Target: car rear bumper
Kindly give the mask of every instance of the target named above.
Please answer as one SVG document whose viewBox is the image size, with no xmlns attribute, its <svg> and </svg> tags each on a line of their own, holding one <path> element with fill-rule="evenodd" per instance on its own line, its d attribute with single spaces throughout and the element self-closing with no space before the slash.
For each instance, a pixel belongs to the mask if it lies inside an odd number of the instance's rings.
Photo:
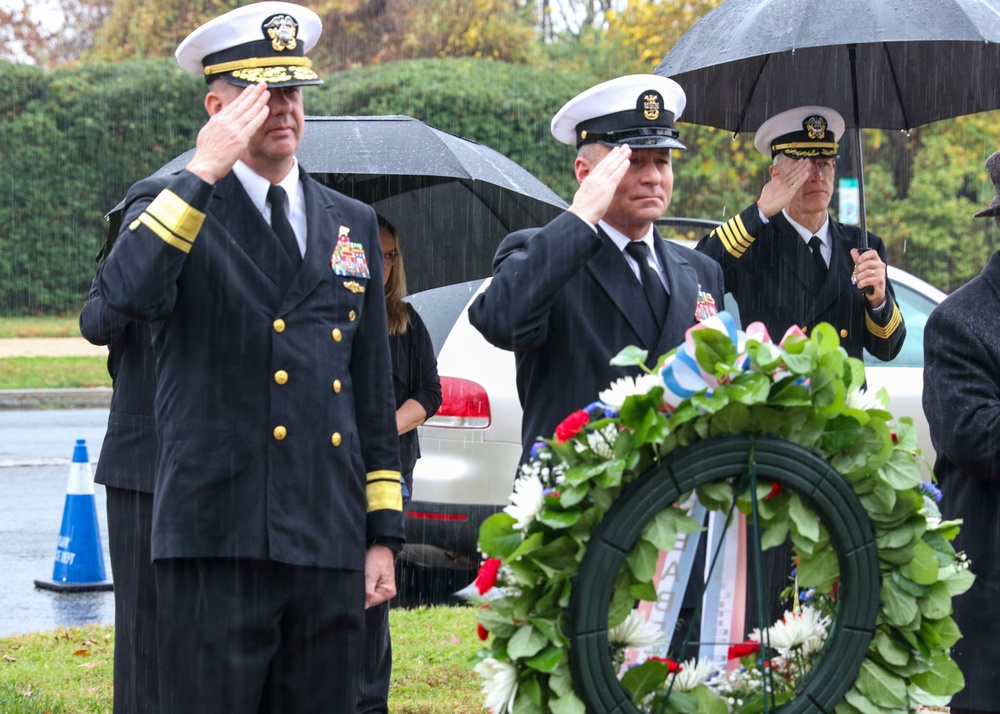
<svg viewBox="0 0 1000 714">
<path fill-rule="evenodd" d="M 431 569 L 440 568 L 469 571 L 477 571 L 480 561 L 477 545 L 480 526 L 485 519 L 502 509 L 503 505 L 446 504 L 421 501 L 413 501 L 409 504 L 406 520 L 407 543 L 400 557 L 413 566 Z"/>
</svg>

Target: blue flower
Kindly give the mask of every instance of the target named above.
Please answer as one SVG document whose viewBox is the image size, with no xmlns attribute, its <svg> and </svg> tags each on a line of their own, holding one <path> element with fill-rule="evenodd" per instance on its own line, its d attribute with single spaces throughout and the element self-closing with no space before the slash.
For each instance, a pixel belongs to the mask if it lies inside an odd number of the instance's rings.
<svg viewBox="0 0 1000 714">
<path fill-rule="evenodd" d="M 919 488 L 922 494 L 932 499 L 937 503 L 941 502 L 943 495 L 940 489 L 930 482 L 925 481 L 921 481 Z"/>
<path fill-rule="evenodd" d="M 603 418 L 613 419 L 619 416 L 619 412 L 609 405 L 601 401 L 594 401 L 582 409 L 590 416 L 592 420 L 597 420 Z"/>
<path fill-rule="evenodd" d="M 543 451 L 547 457 L 549 445 L 541 440 L 533 444 L 530 451 L 530 455 L 531 459 L 539 459 L 543 457 Z"/>
</svg>

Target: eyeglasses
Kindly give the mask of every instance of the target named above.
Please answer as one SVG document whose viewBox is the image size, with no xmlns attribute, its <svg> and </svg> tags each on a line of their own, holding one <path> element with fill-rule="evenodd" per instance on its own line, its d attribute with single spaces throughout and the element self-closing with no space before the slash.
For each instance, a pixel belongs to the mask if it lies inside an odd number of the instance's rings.
<svg viewBox="0 0 1000 714">
<path fill-rule="evenodd" d="M 388 252 L 383 252 L 383 257 L 384 263 L 389 265 L 394 264 L 397 260 L 399 255 L 397 251 L 390 251 Z"/>
</svg>

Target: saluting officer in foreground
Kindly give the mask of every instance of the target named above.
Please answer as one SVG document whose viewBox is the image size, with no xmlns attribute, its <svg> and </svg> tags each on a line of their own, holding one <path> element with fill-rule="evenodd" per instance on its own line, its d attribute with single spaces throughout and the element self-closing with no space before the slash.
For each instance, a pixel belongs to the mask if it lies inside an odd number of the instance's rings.
<svg viewBox="0 0 1000 714">
<path fill-rule="evenodd" d="M 192 161 L 176 175 L 139 181 L 128 193 L 121 232 L 100 273 L 100 289 L 110 306 L 129 317 L 150 322 L 157 365 L 156 421 L 160 445 L 155 494 L 152 548 L 157 580 L 162 713 L 354 712 L 364 609 L 394 596 L 393 555 L 403 544 L 402 503 L 379 235 L 374 210 L 313 182 L 294 157 L 305 127 L 301 86 L 322 83 L 303 54 L 317 42 L 321 20 L 302 5 L 263 1 L 234 10 L 201 26 L 182 42 L 176 54 L 183 69 L 206 77 L 208 123 L 201 129 Z"/>
<path fill-rule="evenodd" d="M 780 339 L 793 324 L 808 331 L 819 322 L 830 322 L 839 333 L 841 344 L 851 357 L 862 358 L 863 348 L 882 361 L 891 360 L 900 352 L 905 336 L 905 325 L 886 273 L 886 251 L 881 237 L 868 233 L 868 250 L 861 248 L 861 229 L 833 221 L 827 212 L 833 193 L 839 141 L 846 123 L 838 112 L 825 106 L 805 106 L 779 113 L 761 125 L 753 140 L 757 151 L 772 159 L 769 182 L 763 187 L 759 200 L 700 240 L 697 248 L 723 265 L 726 291 L 734 295 L 743 325 L 761 320 L 775 340 Z M 872 287 L 871 295 L 862 294 L 861 289 Z"/>
</svg>

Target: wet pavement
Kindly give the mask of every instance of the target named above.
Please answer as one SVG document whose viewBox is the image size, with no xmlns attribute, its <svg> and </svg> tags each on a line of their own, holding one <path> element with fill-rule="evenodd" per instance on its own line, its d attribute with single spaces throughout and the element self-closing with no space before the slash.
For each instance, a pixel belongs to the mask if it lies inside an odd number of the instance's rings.
<svg viewBox="0 0 1000 714">
<path fill-rule="evenodd" d="M 114 618 L 113 594 L 109 592 L 87 593 L 59 593 L 35 588 L 34 579 L 44 580 L 53 578 L 57 540 L 60 534 L 70 464 L 76 439 L 85 438 L 92 469 L 97 462 L 108 416 L 108 409 L 61 409 L 54 410 L 0 411 L 0 636 L 94 622 L 112 623 Z M 110 579 L 104 489 L 98 484 L 94 495 L 106 571 Z"/>
</svg>

